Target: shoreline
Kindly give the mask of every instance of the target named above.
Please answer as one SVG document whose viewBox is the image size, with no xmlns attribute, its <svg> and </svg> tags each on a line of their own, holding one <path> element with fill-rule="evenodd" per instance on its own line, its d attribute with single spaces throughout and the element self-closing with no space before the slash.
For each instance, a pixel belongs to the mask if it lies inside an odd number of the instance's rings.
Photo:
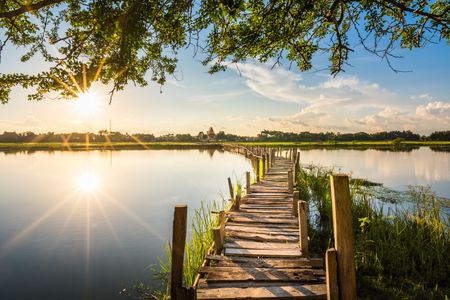
<svg viewBox="0 0 450 300">
<path fill-rule="evenodd" d="M 450 141 L 403 141 L 399 142 L 387 141 L 353 141 L 351 142 L 147 142 L 143 143 L 131 142 L 91 143 L 65 143 L 61 142 L 43 143 L 0 143 L 0 151 L 4 152 L 17 151 L 25 151 L 32 150 L 37 151 L 41 150 L 64 151 L 112 150 L 165 150 L 218 149 L 222 149 L 224 145 L 237 145 L 276 148 L 299 148 L 308 149 L 315 148 L 319 149 L 323 148 L 334 149 L 368 149 L 405 150 L 423 147 L 438 148 L 450 148 Z"/>
</svg>

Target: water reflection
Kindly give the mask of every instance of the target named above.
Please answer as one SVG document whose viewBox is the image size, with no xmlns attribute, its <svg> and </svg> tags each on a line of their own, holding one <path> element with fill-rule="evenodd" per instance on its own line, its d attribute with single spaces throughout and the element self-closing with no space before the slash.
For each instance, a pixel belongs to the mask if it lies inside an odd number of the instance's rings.
<svg viewBox="0 0 450 300">
<path fill-rule="evenodd" d="M 303 164 L 319 164 L 325 166 L 332 166 L 344 172 L 352 172 L 353 176 L 362 178 L 366 178 L 371 181 L 384 183 L 387 186 L 396 189 L 405 190 L 408 185 L 425 185 L 429 186 L 436 191 L 439 196 L 450 198 L 450 152 L 437 152 L 426 147 L 422 147 L 408 152 L 393 152 L 381 151 L 373 149 L 362 151 L 337 149 L 339 150 L 301 150 L 301 154 L 300 159 Z"/>
<path fill-rule="evenodd" d="M 79 174 L 77 175 L 76 182 L 78 187 L 81 192 L 87 193 L 91 193 L 97 190 L 100 180 L 99 176 L 94 171 L 90 170 L 84 170 Z"/>
<path fill-rule="evenodd" d="M 200 206 L 201 201 L 213 201 L 227 190 L 226 177 L 234 173 L 239 177 L 251 168 L 250 164 L 241 157 L 230 153 L 206 151 L 126 150 L 114 152 L 114 163 L 110 164 L 112 152 L 100 151 L 18 153 L 14 155 L 0 154 L 0 290 L 4 299 L 37 299 L 35 295 L 43 295 L 41 299 L 122 299 L 117 292 L 125 286 L 130 287 L 139 279 L 153 285 L 148 266 L 157 263 L 158 256 L 163 257 L 165 244 L 169 239 L 171 231 L 173 207 L 176 203 L 188 203 L 192 215 L 192 210 Z"/>
</svg>

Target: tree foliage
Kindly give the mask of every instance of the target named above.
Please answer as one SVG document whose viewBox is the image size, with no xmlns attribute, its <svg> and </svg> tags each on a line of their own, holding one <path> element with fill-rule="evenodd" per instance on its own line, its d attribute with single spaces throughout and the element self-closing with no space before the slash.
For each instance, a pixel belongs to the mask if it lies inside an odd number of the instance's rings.
<svg viewBox="0 0 450 300">
<path fill-rule="evenodd" d="M 150 79 L 158 84 L 164 84 L 167 76 L 175 72 L 177 61 L 177 51 L 184 47 L 192 46 L 213 73 L 224 69 L 228 63 L 239 62 L 251 58 L 263 62 L 273 61 L 277 63 L 286 60 L 296 64 L 301 71 L 311 69 L 313 56 L 318 53 L 328 53 L 330 74 L 335 74 L 342 71 L 349 60 L 349 54 L 357 47 L 362 46 L 368 51 L 389 61 L 394 55 L 392 51 L 396 46 L 410 49 L 425 46 L 429 41 L 450 40 L 450 5 L 448 0 L 381 0 L 369 1 L 329 0 L 323 1 L 299 0 L 205 0 L 198 2 L 187 0 L 0 0 L 0 53 L 8 43 L 26 50 L 25 54 L 21 56 L 21 61 L 26 62 L 36 55 L 42 57 L 46 63 L 42 70 L 31 73 L 0 74 L 0 102 L 7 103 L 12 86 L 19 85 L 36 90 L 28 98 L 39 100 L 51 92 L 58 92 L 63 97 L 74 97 L 97 80 L 112 86 L 111 94 L 124 88 L 130 82 L 140 86 L 148 85 L 146 74 L 150 72 Z"/>
</svg>

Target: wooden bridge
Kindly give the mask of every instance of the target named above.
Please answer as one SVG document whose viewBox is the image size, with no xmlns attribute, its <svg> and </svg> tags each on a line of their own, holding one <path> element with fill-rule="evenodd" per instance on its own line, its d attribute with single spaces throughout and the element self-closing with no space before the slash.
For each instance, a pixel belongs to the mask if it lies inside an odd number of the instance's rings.
<svg viewBox="0 0 450 300">
<path fill-rule="evenodd" d="M 307 202 L 299 200 L 299 192 L 294 190 L 294 180 L 299 169 L 299 153 L 294 149 L 287 151 L 268 149 L 247 148 L 236 146 L 225 146 L 226 150 L 239 153 L 252 160 L 255 170 L 255 181 L 251 182 L 250 171 L 246 175 L 246 195 L 235 194 L 229 177 L 228 182 L 232 204 L 230 210 L 219 212 L 219 226 L 213 230 L 214 243 L 206 256 L 193 287 L 182 287 L 182 270 L 186 230 L 186 206 L 175 207 L 172 259 L 171 298 L 176 299 L 348 299 L 356 299 L 355 280 L 353 257 L 353 240 L 351 234 L 351 218 L 334 218 L 334 229 L 336 249 L 328 249 L 325 263 L 323 257 L 310 258 L 308 246 Z M 333 215 L 343 216 L 351 211 L 348 190 L 348 176 L 336 176 L 332 181 L 333 206 L 340 205 L 339 210 L 333 209 Z"/>
</svg>

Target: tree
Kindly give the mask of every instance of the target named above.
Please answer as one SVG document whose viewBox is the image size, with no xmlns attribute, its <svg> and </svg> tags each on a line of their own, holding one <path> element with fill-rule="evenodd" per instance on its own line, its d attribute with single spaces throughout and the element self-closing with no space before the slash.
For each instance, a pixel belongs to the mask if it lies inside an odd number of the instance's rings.
<svg viewBox="0 0 450 300">
<path fill-rule="evenodd" d="M 192 46 L 203 54 L 203 63 L 210 65 L 211 74 L 224 69 L 228 63 L 239 62 L 251 58 L 265 63 L 271 59 L 278 63 L 285 59 L 296 64 L 301 71 L 311 69 L 313 55 L 319 52 L 328 52 L 330 62 L 329 69 L 332 75 L 341 72 L 349 60 L 349 55 L 357 45 L 361 44 L 366 50 L 387 60 L 389 66 L 395 45 L 410 49 L 425 46 L 429 41 L 450 40 L 450 5 L 448 0 L 361 0 L 357 1 L 341 0 L 204 0 L 199 3 L 188 0 L 0 0 L 0 53 L 7 43 L 24 48 L 28 51 L 20 58 L 24 63 L 39 53 L 47 63 L 47 68 L 35 74 L 0 74 L 0 102 L 7 103 L 12 86 L 35 87 L 35 92 L 28 98 L 38 100 L 50 92 L 59 92 L 62 97 L 75 97 L 97 80 L 112 85 L 111 96 L 131 82 L 140 86 L 148 85 L 145 74 L 151 72 L 151 80 L 161 85 L 165 83 L 167 74 L 174 74 L 177 62 L 176 53 L 181 47 Z"/>
</svg>

